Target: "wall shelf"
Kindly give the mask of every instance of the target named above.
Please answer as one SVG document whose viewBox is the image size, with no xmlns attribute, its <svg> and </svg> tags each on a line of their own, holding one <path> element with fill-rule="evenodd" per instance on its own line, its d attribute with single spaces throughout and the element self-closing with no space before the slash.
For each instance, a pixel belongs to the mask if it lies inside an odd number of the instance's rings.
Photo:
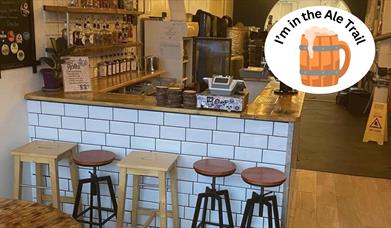
<svg viewBox="0 0 391 228">
<path fill-rule="evenodd" d="M 62 6 L 44 5 L 44 10 L 48 12 L 64 13 L 83 14 L 100 14 L 111 15 L 109 14 L 118 15 L 138 15 L 142 14 L 142 13 L 135 10 L 117 9 L 107 8 L 92 8 L 72 7 Z"/>
<path fill-rule="evenodd" d="M 108 51 L 114 49 L 125 48 L 132 47 L 136 47 L 141 45 L 141 43 L 135 42 L 129 42 L 127 43 L 110 44 L 104 45 L 95 45 L 84 47 L 77 47 L 73 53 L 73 55 L 79 56 L 81 55 L 85 55 L 92 56 L 98 54 L 102 54 L 102 52 Z"/>
</svg>

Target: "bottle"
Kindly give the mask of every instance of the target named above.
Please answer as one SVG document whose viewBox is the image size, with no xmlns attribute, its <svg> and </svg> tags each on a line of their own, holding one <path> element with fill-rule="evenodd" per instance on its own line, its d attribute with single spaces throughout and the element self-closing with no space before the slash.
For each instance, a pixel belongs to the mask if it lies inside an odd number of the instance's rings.
<svg viewBox="0 0 391 228">
<path fill-rule="evenodd" d="M 86 0 L 86 7 L 90 8 L 94 7 L 94 0 Z"/>
<path fill-rule="evenodd" d="M 117 54 L 117 59 L 116 57 L 115 64 L 117 74 L 121 73 L 120 68 L 120 59 L 118 57 L 119 57 Z"/>
<path fill-rule="evenodd" d="M 109 0 L 101 0 L 101 8 L 110 8 L 110 4 Z"/>
<path fill-rule="evenodd" d="M 120 27 L 119 22 L 117 17 L 115 24 L 114 30 L 112 34 L 113 34 L 113 42 L 115 43 L 119 43 L 120 31 Z"/>
<path fill-rule="evenodd" d="M 61 32 L 61 37 L 67 41 L 68 43 L 68 32 L 67 27 L 67 23 L 65 20 L 64 27 Z"/>
<path fill-rule="evenodd" d="M 137 69 L 137 59 L 134 53 L 132 51 L 131 56 L 131 71 L 136 71 Z"/>
<path fill-rule="evenodd" d="M 133 0 L 125 0 L 125 9 L 128 10 L 133 10 Z"/>
<path fill-rule="evenodd" d="M 68 6 L 71 7 L 79 7 L 80 5 L 79 4 L 79 0 L 69 0 L 68 2 Z"/>
<path fill-rule="evenodd" d="M 98 76 L 101 77 L 106 77 L 107 75 L 107 66 L 104 61 L 102 56 L 101 59 L 101 60 L 99 64 L 98 65 Z"/>
<path fill-rule="evenodd" d="M 112 63 L 109 58 L 109 56 L 106 56 L 107 60 L 106 64 L 107 62 L 107 75 L 109 76 L 113 75 L 113 72 Z"/>
<path fill-rule="evenodd" d="M 93 7 L 96 8 L 101 8 L 102 7 L 101 2 L 101 0 L 93 0 Z"/>
<path fill-rule="evenodd" d="M 132 19 L 131 15 L 128 15 L 127 18 L 128 32 L 127 31 L 128 37 L 128 42 L 131 42 L 133 37 L 133 30 Z"/>
<path fill-rule="evenodd" d="M 79 17 L 76 21 L 75 28 L 73 34 L 73 44 L 77 46 L 83 46 L 82 38 L 81 33 L 81 27 L 80 20 Z"/>
<path fill-rule="evenodd" d="M 110 8 L 118 9 L 118 0 L 110 0 Z"/>
<path fill-rule="evenodd" d="M 83 41 L 84 39 L 84 45 L 87 46 L 92 45 L 93 43 L 93 33 L 91 29 L 91 26 L 89 16 L 85 19 L 84 28 L 84 36 Z"/>
<path fill-rule="evenodd" d="M 131 70 L 131 60 L 128 56 L 128 53 L 125 53 L 126 59 L 126 72 L 130 72 Z"/>
<path fill-rule="evenodd" d="M 125 5 L 124 0 L 118 0 L 118 9 L 124 9 L 125 7 Z"/>
</svg>

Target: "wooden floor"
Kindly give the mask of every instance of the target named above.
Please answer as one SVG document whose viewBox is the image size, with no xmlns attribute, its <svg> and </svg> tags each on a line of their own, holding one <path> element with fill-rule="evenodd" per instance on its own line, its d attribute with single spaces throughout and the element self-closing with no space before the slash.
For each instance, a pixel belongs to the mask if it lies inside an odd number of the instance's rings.
<svg viewBox="0 0 391 228">
<path fill-rule="evenodd" d="M 337 174 L 304 170 L 297 170 L 293 199 L 290 210 L 291 210 L 288 222 L 289 228 L 314 228 L 318 227 L 337 228 L 360 228 L 391 227 L 391 180 Z"/>
</svg>

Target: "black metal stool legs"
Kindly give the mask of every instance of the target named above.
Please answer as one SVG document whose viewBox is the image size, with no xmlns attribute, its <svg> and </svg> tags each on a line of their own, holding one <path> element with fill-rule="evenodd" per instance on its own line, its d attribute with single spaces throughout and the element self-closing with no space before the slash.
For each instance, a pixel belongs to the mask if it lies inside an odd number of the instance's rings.
<svg viewBox="0 0 391 228">
<path fill-rule="evenodd" d="M 220 228 L 227 227 L 233 228 L 234 226 L 231 209 L 229 195 L 227 190 L 216 191 L 215 184 L 215 176 L 212 180 L 212 188 L 206 187 L 205 193 L 199 193 L 197 201 L 195 211 L 192 223 L 192 228 L 196 228 L 200 227 L 204 228 L 207 224 L 212 225 L 219 226 Z M 208 202 L 209 197 L 211 200 L 211 210 L 215 210 L 215 205 L 217 200 L 217 202 L 219 219 L 219 223 L 210 222 L 206 221 L 206 217 Z M 223 201 L 222 196 L 224 196 L 224 200 L 226 205 L 227 210 L 227 214 L 229 225 L 225 225 L 223 219 L 223 210 L 222 203 Z M 199 213 L 201 209 L 202 200 L 204 200 L 204 205 L 202 213 L 202 218 L 201 222 L 197 225 L 198 217 L 199 217 Z"/>
<path fill-rule="evenodd" d="M 269 228 L 273 228 L 273 212 L 274 214 L 274 220 L 275 228 L 280 228 L 279 216 L 277 204 L 277 199 L 275 195 L 268 196 L 271 192 L 265 194 L 263 187 L 261 190 L 261 194 L 258 194 L 254 192 L 253 191 L 252 198 L 247 200 L 246 207 L 243 216 L 241 224 L 241 228 L 247 228 L 251 227 L 252 220 L 254 207 L 256 203 L 260 203 L 260 207 L 259 214 L 261 218 L 263 215 L 263 205 L 266 205 L 268 209 L 268 222 Z"/>
<path fill-rule="evenodd" d="M 97 177 L 96 172 L 96 167 L 93 167 L 93 172 L 90 172 L 92 178 L 88 178 L 80 180 L 79 181 L 78 187 L 76 195 L 73 213 L 73 217 L 80 222 L 89 224 L 91 228 L 94 225 L 101 227 L 108 221 L 112 218 L 117 215 L 117 204 L 113 187 L 112 182 L 110 176 Z M 101 206 L 100 187 L 99 183 L 103 181 L 107 182 L 113 206 L 113 209 L 109 208 L 105 208 Z M 90 183 L 90 206 L 84 210 L 78 213 L 78 209 L 80 204 L 82 189 L 83 185 L 89 183 Z M 114 212 L 103 221 L 102 215 L 102 211 Z M 93 214 L 94 208 L 98 213 L 98 222 L 94 222 L 93 218 Z M 88 221 L 78 218 L 84 215 L 84 214 L 89 211 L 89 216 L 90 216 Z M 98 197 L 97 198 L 97 206 L 94 206 L 94 196 Z"/>
</svg>

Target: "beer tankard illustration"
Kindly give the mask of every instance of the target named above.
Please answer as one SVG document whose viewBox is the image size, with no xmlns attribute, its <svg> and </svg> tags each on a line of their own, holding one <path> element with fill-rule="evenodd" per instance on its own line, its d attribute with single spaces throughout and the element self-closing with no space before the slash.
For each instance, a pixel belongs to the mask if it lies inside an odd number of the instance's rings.
<svg viewBox="0 0 391 228">
<path fill-rule="evenodd" d="M 351 54 L 349 46 L 343 41 L 338 41 L 338 35 L 331 31 L 324 28 L 313 27 L 308 30 L 302 35 L 300 49 L 300 68 L 301 80 L 304 85 L 314 87 L 325 87 L 337 85 L 339 78 L 345 74 L 350 64 Z M 340 67 L 340 56 L 339 49 L 343 49 L 345 53 L 345 60 L 341 69 Z"/>
</svg>

